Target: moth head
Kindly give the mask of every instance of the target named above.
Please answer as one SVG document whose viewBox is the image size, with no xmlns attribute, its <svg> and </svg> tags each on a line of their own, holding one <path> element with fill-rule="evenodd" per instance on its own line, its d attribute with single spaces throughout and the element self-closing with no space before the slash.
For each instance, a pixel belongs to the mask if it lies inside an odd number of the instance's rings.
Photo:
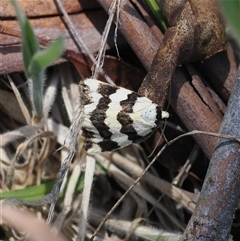
<svg viewBox="0 0 240 241">
<path fill-rule="evenodd" d="M 163 122 L 163 120 L 169 117 L 169 113 L 167 111 L 163 111 L 161 107 L 157 106 L 156 109 L 157 113 L 156 118 L 156 122 L 155 122 L 157 126 L 161 125 Z"/>
<path fill-rule="evenodd" d="M 161 111 L 161 117 L 162 119 L 169 118 L 169 113 L 166 111 Z"/>
</svg>

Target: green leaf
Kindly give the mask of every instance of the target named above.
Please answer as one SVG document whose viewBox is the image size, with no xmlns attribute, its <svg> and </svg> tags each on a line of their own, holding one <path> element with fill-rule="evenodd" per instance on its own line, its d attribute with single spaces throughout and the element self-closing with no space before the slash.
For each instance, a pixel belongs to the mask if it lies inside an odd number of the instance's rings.
<svg viewBox="0 0 240 241">
<path fill-rule="evenodd" d="M 49 182 L 25 188 L 20 190 L 15 190 L 1 193 L 0 197 L 0 201 L 2 199 L 15 197 L 13 198 L 20 198 L 29 201 L 34 201 L 38 200 L 42 198 L 48 194 L 52 191 L 54 185 L 56 184 L 57 180 Z M 75 191 L 76 192 L 82 191 L 83 187 L 84 179 L 84 175 L 81 175 L 76 186 Z M 60 195 L 60 197 L 63 197 L 65 194 L 66 190 L 64 190 Z M 69 182 L 69 177 L 68 180 Z"/>
<path fill-rule="evenodd" d="M 235 38 L 237 38 L 239 45 L 240 43 L 240 0 L 219 0 L 223 12 L 228 23 L 232 33 Z"/>
<path fill-rule="evenodd" d="M 53 182 L 46 183 L 39 185 L 29 187 L 19 190 L 15 190 L 1 193 L 1 197 L 0 199 L 11 198 L 11 197 L 24 199 L 30 201 L 38 200 L 39 199 L 50 193 L 56 181 L 51 181 Z"/>
<path fill-rule="evenodd" d="M 20 8 L 16 0 L 11 0 L 12 3 L 15 9 L 20 26 L 21 30 L 22 44 L 22 50 L 24 66 L 27 77 L 31 77 L 31 73 L 28 72 L 29 65 L 31 61 L 32 56 L 38 51 L 39 51 L 40 48 L 38 40 L 28 20 L 25 16 L 23 12 Z"/>
<path fill-rule="evenodd" d="M 155 1 L 157 0 L 146 0 L 146 2 L 148 6 L 152 12 L 154 16 L 158 22 L 162 31 L 165 32 L 167 29 L 167 22 L 165 18 L 163 16 L 160 8 L 157 2 Z"/>
<path fill-rule="evenodd" d="M 34 54 L 34 55 L 31 60 L 31 62 L 29 66 L 28 71 L 29 72 L 33 75 L 35 75 L 42 72 L 51 64 L 62 55 L 64 48 L 64 41 L 62 37 L 59 37 L 45 49 L 44 50 L 40 50 Z"/>
<path fill-rule="evenodd" d="M 30 81 L 32 81 L 32 84 L 29 90 L 30 97 L 34 108 L 36 117 L 40 120 L 43 116 L 43 89 L 44 83 L 43 78 L 44 80 L 43 73 L 43 72 L 32 74 L 32 72 L 30 72 L 32 75 L 32 77 Z M 37 123 L 39 122 L 34 122 Z"/>
</svg>

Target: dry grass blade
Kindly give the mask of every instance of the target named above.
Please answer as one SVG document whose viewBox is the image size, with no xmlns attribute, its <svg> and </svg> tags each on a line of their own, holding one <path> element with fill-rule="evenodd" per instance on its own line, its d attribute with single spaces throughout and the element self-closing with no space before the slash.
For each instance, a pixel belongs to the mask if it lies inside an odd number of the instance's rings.
<svg viewBox="0 0 240 241">
<path fill-rule="evenodd" d="M 14 170 L 16 161 L 17 161 L 29 145 L 33 143 L 33 141 L 39 138 L 51 138 L 55 136 L 55 134 L 51 132 L 41 132 L 43 133 L 38 133 L 30 138 L 19 145 L 17 149 L 13 159 L 9 168 L 8 174 L 7 183 L 10 183 L 12 181 L 13 177 Z"/>
<path fill-rule="evenodd" d="M 179 220 L 170 213 L 169 213 L 164 206 L 157 202 L 153 195 L 152 195 L 139 183 L 137 184 L 136 184 L 133 190 L 134 192 L 160 210 L 171 220 L 173 224 L 181 230 L 183 231 L 184 229 L 183 225 L 179 222 Z M 96 155 L 96 159 L 104 166 L 104 168 L 108 169 L 109 173 L 117 180 L 123 184 L 126 188 L 124 189 L 128 189 L 134 183 L 134 179 L 131 178 L 125 173 L 112 164 L 110 160 L 100 155 Z M 124 199 L 125 195 L 123 195 Z"/>
<path fill-rule="evenodd" d="M 131 234 L 139 238 L 143 238 L 145 240 L 159 240 L 174 241 L 178 241 L 180 237 L 180 234 L 176 234 L 168 232 L 155 228 L 144 226 L 140 224 L 134 226 L 131 222 L 114 219 L 110 219 L 106 221 L 106 226 L 111 230 L 116 230 L 116 232 L 121 234 L 124 233 L 129 233 L 131 230 Z"/>
<path fill-rule="evenodd" d="M 101 223 L 95 231 L 91 239 L 92 241 L 100 229 L 109 217 L 111 213 L 115 210 L 126 195 L 128 193 L 133 189 L 142 178 L 146 181 L 149 181 L 153 185 L 157 183 L 156 188 L 160 188 L 161 191 L 179 203 L 181 203 L 184 207 L 188 209 L 192 212 L 194 211 L 195 205 L 189 197 L 181 190 L 169 183 L 163 180 L 155 182 L 156 181 L 152 181 L 156 178 L 147 172 L 152 165 L 160 155 L 167 147 L 175 142 L 179 139 L 189 135 L 202 134 L 223 138 L 229 140 L 236 141 L 234 142 L 240 143 L 240 139 L 232 136 L 215 133 L 212 133 L 200 131 L 195 131 L 189 132 L 181 135 L 167 143 L 163 147 L 159 152 L 148 165 L 143 171 L 136 165 L 131 164 L 126 161 L 124 167 L 128 169 L 128 171 L 134 175 L 138 176 L 136 180 L 132 184 L 129 188 L 113 207 L 111 209 L 107 215 L 104 218 Z M 113 153 L 112 156 L 113 161 L 120 165 L 121 165 L 121 161 L 125 162 L 125 159 L 121 156 L 116 153 Z M 137 172 L 132 171 L 137 169 Z"/>
<path fill-rule="evenodd" d="M 141 179 L 142 179 L 159 190 L 163 193 L 171 198 L 181 204 L 190 211 L 193 212 L 195 205 L 192 200 L 188 197 L 184 191 L 176 187 L 164 180 L 155 176 L 150 173 L 147 173 L 147 170 L 152 166 L 153 162 L 151 161 L 145 169 L 143 169 L 137 165 L 130 162 L 123 157 L 116 153 L 115 152 L 112 156 L 112 161 L 117 165 L 122 167 L 122 168 L 133 176 L 137 178 L 134 183 L 136 183 Z"/>
<path fill-rule="evenodd" d="M 67 111 L 68 117 L 72 122 L 73 118 L 74 112 L 74 107 L 72 106 L 76 106 L 78 105 L 74 105 L 74 100 L 77 100 L 77 98 L 71 98 L 71 96 L 69 94 L 69 89 L 72 83 L 72 78 L 69 78 L 70 74 L 69 71 L 69 67 L 68 69 L 67 66 L 64 68 L 59 68 L 61 78 L 62 90 L 61 89 L 62 96 L 64 103 L 64 105 Z M 78 98 L 79 96 L 79 91 L 78 93 Z M 78 89 L 77 87 L 76 89 Z"/>
<path fill-rule="evenodd" d="M 56 134 L 58 143 L 62 146 L 66 146 L 67 147 L 69 146 L 70 138 L 68 134 L 69 134 L 69 129 L 65 126 L 54 121 L 55 120 L 49 119 L 48 118 L 47 123 L 48 130 L 54 132 Z"/>
<path fill-rule="evenodd" d="M 56 74 L 54 75 L 53 75 L 48 86 L 47 87 L 45 91 L 43 103 L 44 111 L 45 121 L 45 123 L 46 125 L 46 121 L 49 114 L 49 112 L 53 105 L 57 94 L 58 84 L 58 78 Z"/>
<path fill-rule="evenodd" d="M 76 240 L 82 241 L 86 240 L 85 239 L 87 223 L 89 206 L 90 204 L 90 196 L 92 185 L 95 168 L 95 159 L 90 156 L 87 156 L 86 159 L 86 169 L 84 181 L 84 187 L 82 197 L 82 201 L 80 209 L 80 219 L 79 226 L 78 239 Z"/>
<path fill-rule="evenodd" d="M 67 187 L 65 196 L 63 204 L 63 207 L 61 212 L 58 216 L 55 222 L 54 223 L 55 230 L 59 232 L 61 230 L 63 223 L 65 220 L 70 211 L 72 206 L 73 198 L 76 186 L 80 176 L 81 172 L 81 165 L 79 162 L 75 167 L 72 173 Z M 64 184 L 61 186 L 65 186 Z"/>
<path fill-rule="evenodd" d="M 22 123 L 26 123 L 26 120 L 20 109 L 18 104 L 16 98 L 13 93 L 9 93 L 9 92 L 4 90 L 0 90 L 0 97 L 1 95 L 0 102 L 1 108 L 3 112 L 11 118 L 15 120 L 17 120 L 21 122 Z"/>
<path fill-rule="evenodd" d="M 22 138 L 24 139 L 31 136 L 36 132 L 36 128 L 35 128 L 31 126 L 23 126 L 25 127 L 20 127 L 19 129 L 11 131 L 8 132 L 0 135 L 1 141 L 1 146 L 3 147 L 9 143 L 13 142 L 14 141 Z"/>
<path fill-rule="evenodd" d="M 9 75 L 7 76 L 10 84 L 15 95 L 22 113 L 24 116 L 27 124 L 30 125 L 31 123 L 31 119 L 30 114 L 25 104 L 24 103 L 23 98 L 22 100 L 21 95 L 14 83 L 10 76 Z"/>
</svg>

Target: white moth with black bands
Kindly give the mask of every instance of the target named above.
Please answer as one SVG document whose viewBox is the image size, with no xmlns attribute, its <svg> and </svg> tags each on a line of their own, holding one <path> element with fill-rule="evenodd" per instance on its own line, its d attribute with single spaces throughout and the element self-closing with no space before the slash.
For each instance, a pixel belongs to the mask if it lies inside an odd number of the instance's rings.
<svg viewBox="0 0 240 241">
<path fill-rule="evenodd" d="M 112 86 L 106 83 L 93 79 L 87 79 L 80 82 L 81 105 L 83 106 L 83 113 L 82 134 L 84 138 L 84 147 L 88 153 L 96 153 L 110 151 L 135 143 L 141 142 L 148 138 L 153 132 L 156 129 L 160 126 L 164 119 L 169 117 L 169 113 L 165 111 L 162 111 L 160 107 L 149 99 L 127 89 L 120 87 Z"/>
</svg>

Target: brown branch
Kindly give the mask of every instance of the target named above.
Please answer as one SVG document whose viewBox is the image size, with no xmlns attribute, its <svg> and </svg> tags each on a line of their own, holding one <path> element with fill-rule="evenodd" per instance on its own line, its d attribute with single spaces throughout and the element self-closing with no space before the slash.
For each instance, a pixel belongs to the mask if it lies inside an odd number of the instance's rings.
<svg viewBox="0 0 240 241">
<path fill-rule="evenodd" d="M 240 144 L 234 141 L 219 139 L 211 160 L 198 203 L 196 208 L 182 237 L 181 240 L 214 240 L 223 241 L 227 240 L 230 230 L 238 200 L 240 193 Z M 228 107 L 221 125 L 220 133 L 240 137 L 240 112 L 239 108 L 240 104 L 240 67 L 238 71 L 238 76 L 235 81 L 231 96 L 228 103 Z"/>
</svg>

